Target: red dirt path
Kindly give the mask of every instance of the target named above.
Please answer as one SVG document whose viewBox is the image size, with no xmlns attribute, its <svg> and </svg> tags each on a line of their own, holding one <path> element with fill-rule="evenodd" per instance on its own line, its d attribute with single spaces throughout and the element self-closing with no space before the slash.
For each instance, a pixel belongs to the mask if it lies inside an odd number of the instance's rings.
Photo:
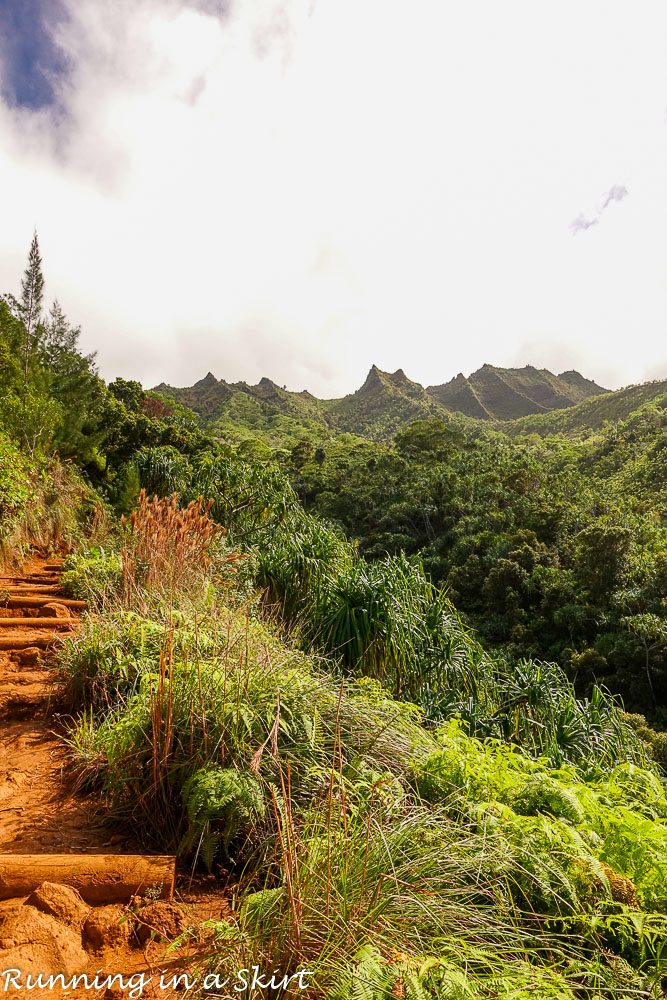
<svg viewBox="0 0 667 1000">
<path fill-rule="evenodd" d="M 112 830 L 105 823 L 103 804 L 93 796 L 78 795 L 68 776 L 68 751 L 62 739 L 65 721 L 59 714 L 60 683 L 50 655 L 55 645 L 78 626 L 82 602 L 67 602 L 59 587 L 62 561 L 34 558 L 19 575 L 0 576 L 0 854 L 141 853 L 129 835 Z M 142 972 L 153 976 L 159 969 L 192 966 L 198 952 L 174 953 L 165 960 L 163 944 L 153 941 L 140 950 L 127 940 L 113 941 L 94 952 L 81 936 L 81 928 L 47 926 L 49 919 L 21 900 L 0 901 L 0 972 L 17 961 L 47 974 L 63 972 L 63 954 L 69 955 L 70 965 L 81 962 L 81 971 L 92 975 L 99 969 L 132 975 Z M 229 913 L 227 898 L 219 886 L 208 880 L 181 880 L 177 893 L 186 924 L 191 925 Z M 115 987 L 111 990 L 33 990 L 32 996 L 121 998 L 129 995 Z M 149 986 L 141 995 L 146 999 L 183 995 Z M 52 932 L 67 938 L 65 946 L 54 946 Z M 11 987 L 5 995 L 18 995 Z"/>
</svg>

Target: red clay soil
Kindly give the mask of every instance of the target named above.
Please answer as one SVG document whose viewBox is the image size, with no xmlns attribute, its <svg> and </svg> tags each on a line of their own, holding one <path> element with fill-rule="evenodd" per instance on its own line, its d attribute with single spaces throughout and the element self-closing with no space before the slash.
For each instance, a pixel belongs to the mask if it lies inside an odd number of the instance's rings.
<svg viewBox="0 0 667 1000">
<path fill-rule="evenodd" d="M 0 576 L 0 855 L 35 854 L 134 854 L 142 852 L 129 834 L 112 830 L 105 822 L 103 802 L 77 792 L 68 776 L 68 750 L 62 738 L 64 723 L 59 714 L 60 681 L 51 661 L 53 648 L 77 627 L 83 603 L 66 600 L 59 587 L 62 561 L 34 558 L 18 576 Z M 83 972 L 92 977 L 97 971 L 152 976 L 154 981 L 141 992 L 142 998 L 181 996 L 182 992 L 157 988 L 160 970 L 194 967 L 206 943 L 164 954 L 166 942 L 186 927 L 230 913 L 226 897 L 217 882 L 178 880 L 175 904 L 153 904 L 157 911 L 146 911 L 144 924 L 135 917 L 139 901 L 130 910 L 119 906 L 89 907 L 68 887 L 44 885 L 47 899 L 17 899 L 0 902 L 0 994 L 17 995 L 18 989 L 6 985 L 2 972 L 9 968 L 47 974 Z M 129 997 L 130 986 L 98 989 L 79 987 L 73 990 L 33 989 L 31 996 L 107 998 Z M 164 935 L 161 942 L 146 936 L 145 923 L 157 926 Z M 58 898 L 57 906 L 48 901 L 50 893 Z"/>
</svg>

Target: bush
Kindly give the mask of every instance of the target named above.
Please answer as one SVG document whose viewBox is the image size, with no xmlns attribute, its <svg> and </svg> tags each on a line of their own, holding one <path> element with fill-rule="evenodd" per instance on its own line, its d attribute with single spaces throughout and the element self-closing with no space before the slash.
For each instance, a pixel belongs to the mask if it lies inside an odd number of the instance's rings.
<svg viewBox="0 0 667 1000">
<path fill-rule="evenodd" d="M 120 596 L 122 577 L 122 563 L 118 553 L 100 547 L 73 554 L 69 556 L 65 563 L 62 579 L 63 588 L 69 596 L 87 601 L 91 607 L 101 608 Z"/>
</svg>

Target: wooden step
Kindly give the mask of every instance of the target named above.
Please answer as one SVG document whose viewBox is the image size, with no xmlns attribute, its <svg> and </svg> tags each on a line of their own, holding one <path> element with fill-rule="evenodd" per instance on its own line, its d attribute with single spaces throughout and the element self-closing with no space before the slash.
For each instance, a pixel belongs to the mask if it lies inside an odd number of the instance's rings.
<svg viewBox="0 0 667 1000">
<path fill-rule="evenodd" d="M 69 629 L 79 621 L 75 618 L 58 618 L 53 616 L 51 617 L 6 617 L 0 618 L 0 629 L 14 629 L 18 630 L 29 629 L 42 629 L 46 628 L 55 629 Z"/>
<path fill-rule="evenodd" d="M 0 633 L 0 651 L 16 651 L 33 647 L 41 649 L 47 649 L 59 642 L 69 633 L 62 631 L 58 633 L 42 631 L 18 637 L 15 633 L 8 637 L 4 636 Z M 70 633 L 75 630 L 70 628 Z"/>
<path fill-rule="evenodd" d="M 172 899 L 174 889 L 176 857 L 172 856 L 126 855 L 68 854 L 53 855 L 45 854 L 18 855 L 0 854 L 0 900 L 26 897 L 45 881 L 68 885 L 78 890 L 86 902 L 91 904 L 126 903 L 135 895 L 156 893 L 162 899 Z"/>
<path fill-rule="evenodd" d="M 47 594 L 43 596 L 11 596 L 2 600 L 0 595 L 0 607 L 17 608 L 27 609 L 44 607 L 48 604 L 55 603 L 71 609 L 77 609 L 84 610 L 86 607 L 86 601 L 58 597 L 51 594 Z"/>
<path fill-rule="evenodd" d="M 22 574 L 21 573 L 6 575 L 0 575 L 0 581 L 22 581 L 26 582 L 41 581 L 55 581 L 59 579 L 61 574 L 54 572 L 52 573 L 48 573 Z"/>
<path fill-rule="evenodd" d="M 0 593 L 19 594 L 35 595 L 44 594 L 44 595 L 61 593 L 61 589 L 57 584 L 29 585 L 22 583 L 6 586 L 0 585 Z"/>
</svg>

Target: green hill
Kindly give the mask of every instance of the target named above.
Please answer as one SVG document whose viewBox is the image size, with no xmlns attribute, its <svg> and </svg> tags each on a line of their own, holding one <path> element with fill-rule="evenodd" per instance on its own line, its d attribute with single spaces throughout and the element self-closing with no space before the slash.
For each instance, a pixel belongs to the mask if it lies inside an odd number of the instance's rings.
<svg viewBox="0 0 667 1000">
<path fill-rule="evenodd" d="M 27 321 L 41 310 L 42 273 L 35 235 L 20 300 L 0 297 L 0 562 L 8 571 L 36 553 L 68 555 L 62 582 L 68 594 L 87 603 L 74 635 L 64 635 L 43 663 L 28 649 L 30 665 L 54 667 L 52 688 L 63 708 L 57 754 L 72 781 L 71 802 L 100 829 L 121 829 L 140 850 L 178 855 L 182 888 L 195 877 L 205 892 L 205 923 L 192 905 L 158 914 L 151 886 L 123 916 L 162 939 L 180 934 L 168 947 L 198 996 L 258 993 L 294 997 L 305 990 L 323 1000 L 660 1000 L 664 995 L 667 930 L 667 620 L 667 393 L 662 382 L 559 406 L 564 397 L 596 391 L 580 375 L 485 369 L 455 386 L 459 408 L 474 395 L 485 419 L 456 414 L 403 374 L 372 369 L 363 387 L 341 400 L 321 401 L 263 379 L 257 386 L 220 381 L 211 373 L 190 389 L 158 389 L 194 409 L 214 433 L 198 428 L 191 412 L 121 377 L 106 386 L 77 346 L 78 333 L 54 303 L 47 323 Z M 10 654 L 2 655 L 2 718 L 20 721 L 35 705 Z M 330 435 L 349 427 L 383 439 L 416 417 L 424 417 L 392 442 L 345 434 L 274 456 L 266 445 L 313 428 Z M 566 422 L 570 437 L 508 436 L 502 427 L 531 429 L 534 422 L 547 433 Z M 556 411 L 502 423 L 501 414 L 538 404 Z M 17 603 L 7 574 L 0 596 L 10 623 Z M 0 956 L 17 952 L 4 926 Z M 35 827 L 27 812 L 16 836 Z M 238 444 L 256 435 L 257 453 Z"/>
<path fill-rule="evenodd" d="M 570 407 L 592 396 L 607 393 L 605 389 L 573 370 L 556 375 L 545 369 L 537 369 L 529 365 L 522 368 L 503 369 L 486 364 L 467 378 L 461 374 L 444 385 L 431 386 L 425 391 L 447 410 L 460 412 L 479 419 L 509 420 L 531 414 L 541 413 Z"/>
<path fill-rule="evenodd" d="M 323 406 L 332 427 L 337 430 L 377 439 L 392 437 L 399 430 L 415 420 L 443 415 L 443 409 L 432 399 L 421 385 L 408 379 L 401 368 L 392 374 L 381 371 L 373 364 L 362 387 L 354 393 L 339 399 L 324 402 Z"/>
<path fill-rule="evenodd" d="M 272 445 L 292 445 L 309 433 L 321 437 L 347 432 L 379 440 L 387 440 L 415 420 L 446 417 L 454 413 L 481 420 L 512 420 L 518 417 L 568 408 L 608 391 L 573 371 L 557 375 L 530 366 L 520 369 L 503 369 L 485 365 L 468 378 L 460 374 L 446 384 L 426 388 L 408 378 L 402 369 L 388 374 L 373 364 L 363 385 L 355 392 L 338 399 L 320 400 L 307 391 L 291 392 L 265 377 L 257 385 L 219 380 L 211 373 L 191 387 L 179 388 L 161 384 L 154 390 L 195 411 L 205 425 L 219 435 L 240 438 L 260 434 Z"/>
<path fill-rule="evenodd" d="M 190 387 L 177 388 L 161 383 L 154 391 L 187 407 L 199 416 L 203 424 L 218 436 L 242 439 L 260 436 L 273 446 L 293 446 L 307 434 L 314 434 L 319 437 L 327 437 L 330 433 L 329 424 L 323 412 L 321 402 L 306 391 L 298 393 L 283 389 L 266 377 L 253 387 L 244 382 L 230 383 L 217 379 L 210 371 L 206 377 Z"/>
<path fill-rule="evenodd" d="M 647 404 L 655 402 L 664 408 L 667 404 L 667 379 L 627 387 L 590 398 L 573 406 L 554 412 L 529 415 L 503 424 L 502 430 L 512 435 L 522 435 L 534 433 L 541 435 L 584 433 L 601 429 L 606 423 L 614 423 L 626 420 L 636 411 Z"/>
</svg>

